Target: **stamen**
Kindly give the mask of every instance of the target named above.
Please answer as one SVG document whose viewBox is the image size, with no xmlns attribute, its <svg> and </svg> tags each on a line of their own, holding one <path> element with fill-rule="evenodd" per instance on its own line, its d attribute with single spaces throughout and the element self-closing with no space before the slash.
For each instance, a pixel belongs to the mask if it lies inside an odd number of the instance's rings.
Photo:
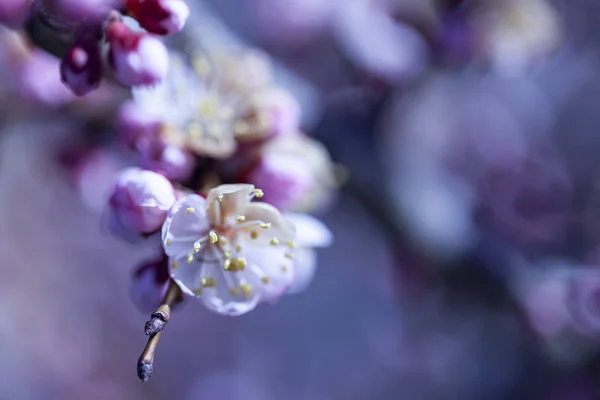
<svg viewBox="0 0 600 400">
<path fill-rule="evenodd" d="M 238 222 L 242 222 L 245 221 L 245 216 L 243 215 L 238 215 L 237 217 L 236 215 L 236 219 Z"/>
<path fill-rule="evenodd" d="M 259 237 L 259 233 L 256 231 L 252 231 L 250 234 L 251 239 L 257 239 Z"/>
<path fill-rule="evenodd" d="M 193 246 L 193 251 L 194 253 L 198 253 L 199 252 L 201 248 L 201 244 L 199 242 L 195 242 Z"/>
<path fill-rule="evenodd" d="M 206 288 L 213 288 L 216 286 L 216 282 L 215 278 L 211 277 L 205 277 L 201 279 L 201 285 Z"/>
<path fill-rule="evenodd" d="M 269 229 L 271 227 L 271 223 L 261 223 L 260 226 L 263 229 Z"/>
<path fill-rule="evenodd" d="M 239 244 L 235 246 L 236 253 L 237 251 L 238 253 L 241 252 L 242 248 Z"/>
<path fill-rule="evenodd" d="M 262 277 L 262 281 L 264 284 L 268 284 L 270 282 L 270 278 L 268 276 L 264 276 Z"/>
<path fill-rule="evenodd" d="M 216 233 L 214 231 L 210 231 L 209 236 L 211 243 L 215 244 L 218 240 L 218 237 Z"/>
<path fill-rule="evenodd" d="M 228 243 L 228 239 L 224 236 L 220 236 L 219 239 L 219 244 L 222 245 L 226 245 Z"/>
<path fill-rule="evenodd" d="M 231 258 L 232 256 L 232 252 L 230 251 L 226 251 L 223 253 L 226 258 Z"/>
<path fill-rule="evenodd" d="M 192 253 L 188 254 L 187 259 L 188 260 L 186 260 L 188 264 L 190 264 L 194 261 L 194 257 Z"/>
<path fill-rule="evenodd" d="M 229 258 L 228 258 L 224 260 L 223 266 L 224 270 L 228 271 L 230 269 L 231 261 L 233 261 Z"/>
<path fill-rule="evenodd" d="M 198 296 L 202 294 L 202 290 L 201 288 L 197 288 L 193 290 L 194 295 Z"/>
<path fill-rule="evenodd" d="M 252 286 L 248 283 L 241 283 L 240 285 L 240 289 L 241 289 L 245 297 L 248 298 L 252 296 L 253 290 Z"/>
<path fill-rule="evenodd" d="M 238 294 L 238 289 L 234 287 L 235 288 L 231 288 L 230 290 L 230 294 L 235 296 L 236 295 Z"/>
<path fill-rule="evenodd" d="M 170 238 L 167 238 L 165 241 L 166 246 L 170 246 L 172 243 Z"/>
<path fill-rule="evenodd" d="M 194 214 L 195 210 L 193 207 L 189 207 L 185 209 L 185 212 L 188 214 Z"/>
<path fill-rule="evenodd" d="M 253 193 L 256 198 L 262 198 L 264 196 L 264 192 L 260 189 L 254 189 Z"/>
<path fill-rule="evenodd" d="M 172 270 L 174 271 L 178 269 L 179 268 L 179 264 L 177 260 L 174 259 L 172 262 L 171 267 Z"/>
<path fill-rule="evenodd" d="M 223 194 L 219 194 L 216 199 L 218 202 L 222 202 L 224 200 L 224 196 Z"/>
<path fill-rule="evenodd" d="M 271 245 L 275 246 L 279 245 L 279 240 L 276 238 L 272 238 L 270 242 Z"/>
<path fill-rule="evenodd" d="M 295 249 L 296 247 L 296 243 L 292 241 L 288 241 L 287 243 L 288 247 L 292 248 L 290 249 Z"/>
<path fill-rule="evenodd" d="M 286 252 L 285 257 L 289 259 L 293 259 L 294 257 L 292 254 L 288 253 L 287 254 Z"/>
</svg>

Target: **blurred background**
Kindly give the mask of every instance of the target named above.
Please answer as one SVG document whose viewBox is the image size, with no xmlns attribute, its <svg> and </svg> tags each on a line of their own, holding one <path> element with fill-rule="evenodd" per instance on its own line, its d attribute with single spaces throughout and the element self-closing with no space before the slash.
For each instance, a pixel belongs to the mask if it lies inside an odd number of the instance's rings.
<svg viewBox="0 0 600 400">
<path fill-rule="evenodd" d="M 163 335 L 152 380 L 142 384 L 135 375 L 135 363 L 146 341 L 142 328 L 148 316 L 138 311 L 129 298 L 132 269 L 153 255 L 152 245 L 131 246 L 108 235 L 103 227 L 105 193 L 116 171 L 126 163 L 111 146 L 111 132 L 96 129 L 114 110 L 115 95 L 108 88 L 82 100 L 72 100 L 60 82 L 56 59 L 45 53 L 25 64 L 7 29 L 2 29 L 0 92 L 0 270 L 0 399 L 145 399 L 294 400 L 509 399 L 590 400 L 599 398 L 600 351 L 600 84 L 600 3 L 588 0 L 190 0 L 192 33 L 263 49 L 274 60 L 278 81 L 298 97 L 303 111 L 302 129 L 323 143 L 332 155 L 341 184 L 336 200 L 318 215 L 334 234 L 333 246 L 319 251 L 318 269 L 309 290 L 237 318 L 217 316 L 194 304 L 185 304 L 173 317 Z M 104 148 L 75 161 L 64 154 L 75 148 L 92 148 L 100 142 Z"/>
</svg>

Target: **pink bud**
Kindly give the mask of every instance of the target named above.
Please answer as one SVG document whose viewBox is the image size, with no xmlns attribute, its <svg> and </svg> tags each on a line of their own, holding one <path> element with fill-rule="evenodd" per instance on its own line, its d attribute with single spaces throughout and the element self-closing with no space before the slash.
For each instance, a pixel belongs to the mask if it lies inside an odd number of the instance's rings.
<svg viewBox="0 0 600 400">
<path fill-rule="evenodd" d="M 102 66 L 102 61 L 97 41 L 94 37 L 86 35 L 78 38 L 65 57 L 61 61 L 60 69 L 62 82 L 77 96 L 82 96 L 97 88 L 102 78 L 103 73 Z"/>
<path fill-rule="evenodd" d="M 139 156 L 139 165 L 143 168 L 164 174 L 168 178 L 173 180 L 184 181 L 189 178 L 195 165 L 195 160 L 191 153 L 175 145 L 165 142 L 159 131 L 155 131 L 154 136 L 139 137 L 136 142 L 135 149 Z"/>
<path fill-rule="evenodd" d="M 291 206 L 300 200 L 312 188 L 313 182 L 312 176 L 302 160 L 298 158 L 288 157 L 274 153 L 265 153 L 263 157 L 249 176 L 249 182 L 260 188 L 264 191 L 264 197 L 262 200 L 275 206 L 280 209 L 285 209 Z"/>
<path fill-rule="evenodd" d="M 190 12 L 189 8 L 183 0 L 126 0 L 126 6 L 132 15 L 139 23 L 144 28 L 150 32 L 161 35 L 168 35 L 180 32 L 183 28 L 189 16 Z"/>
<path fill-rule="evenodd" d="M 132 280 L 130 288 L 130 297 L 136 307 L 143 313 L 150 313 L 156 310 L 160 305 L 169 285 L 168 260 L 165 256 L 165 258 L 139 266 L 135 271 Z"/>
<path fill-rule="evenodd" d="M 167 212 L 175 201 L 175 195 L 173 187 L 167 178 L 157 173 L 137 168 L 129 168 L 122 171 L 118 176 L 110 198 L 110 206 L 112 213 L 120 223 L 126 228 L 143 233 L 151 233 L 159 229 L 167 216 Z"/>
<path fill-rule="evenodd" d="M 2 0 L 0 3 L 0 24 L 6 25 L 10 28 L 16 28 L 22 25 L 30 14 L 32 2 L 31 0 Z"/>
<path fill-rule="evenodd" d="M 108 25 L 106 29 L 106 35 L 109 46 L 108 62 L 114 70 L 115 77 L 121 84 L 129 86 L 152 85 L 160 82 L 167 75 L 169 57 L 166 47 L 156 36 L 140 32 L 134 32 L 118 19 Z"/>
</svg>

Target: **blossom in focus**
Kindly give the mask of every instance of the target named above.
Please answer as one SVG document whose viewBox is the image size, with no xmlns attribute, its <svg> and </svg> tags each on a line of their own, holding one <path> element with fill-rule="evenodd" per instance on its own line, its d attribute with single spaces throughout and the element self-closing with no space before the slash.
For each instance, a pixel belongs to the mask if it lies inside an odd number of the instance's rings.
<svg viewBox="0 0 600 400">
<path fill-rule="evenodd" d="M 82 36 L 76 41 L 67 54 L 62 60 L 60 66 L 61 80 L 72 92 L 78 96 L 82 96 L 97 88 L 103 76 L 102 61 L 99 47 L 96 39 L 92 36 Z"/>
<path fill-rule="evenodd" d="M 295 275 L 293 283 L 287 290 L 287 294 L 295 294 L 304 291 L 310 284 L 316 272 L 317 262 L 316 248 L 322 248 L 330 246 L 333 240 L 333 236 L 329 229 L 319 220 L 307 214 L 293 213 L 284 213 L 284 217 L 296 227 L 296 248 L 294 254 Z"/>
<path fill-rule="evenodd" d="M 122 20 L 116 19 L 108 24 L 105 31 L 106 37 L 109 47 L 108 59 L 109 65 L 113 68 L 115 77 L 121 84 L 129 86 L 148 85 L 153 85 L 162 81 L 167 74 L 169 62 L 168 52 L 165 46 L 158 37 L 147 33 L 132 31 Z"/>
<path fill-rule="evenodd" d="M 175 201 L 175 193 L 172 185 L 167 178 L 157 173 L 137 168 L 129 168 L 124 170 L 118 175 L 109 201 L 111 213 L 122 226 L 136 232 L 145 233 L 151 233 L 159 229 L 167 216 L 167 212 Z"/>
<path fill-rule="evenodd" d="M 263 192 L 248 184 L 231 184 L 218 186 L 210 191 L 206 198 L 196 194 L 191 194 L 180 199 L 171 209 L 162 229 L 163 248 L 169 257 L 170 275 L 180 287 L 184 293 L 199 298 L 209 310 L 226 315 L 240 315 L 252 310 L 259 302 L 276 300 L 292 284 L 294 275 L 293 251 L 296 245 L 294 241 L 296 234 L 294 226 L 282 216 L 278 210 L 269 204 L 250 201 L 256 196 L 261 197 Z"/>
<path fill-rule="evenodd" d="M 308 136 L 298 133 L 278 137 L 266 143 L 261 150 L 261 159 L 248 176 L 249 182 L 263 188 L 265 192 L 264 200 L 278 207 L 292 211 L 308 212 L 323 208 L 331 202 L 336 185 L 332 162 L 328 152 L 323 145 Z"/>
<path fill-rule="evenodd" d="M 131 14 L 140 24 L 143 28 L 152 33 L 163 35 L 168 35 L 176 33 L 182 30 L 189 16 L 190 12 L 189 8 L 184 0 L 126 0 L 126 7 Z"/>
</svg>

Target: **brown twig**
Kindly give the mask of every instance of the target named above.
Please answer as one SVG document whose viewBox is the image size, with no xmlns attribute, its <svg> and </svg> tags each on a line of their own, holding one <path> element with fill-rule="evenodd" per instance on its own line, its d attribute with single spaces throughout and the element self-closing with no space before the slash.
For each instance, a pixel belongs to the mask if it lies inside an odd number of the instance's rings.
<svg viewBox="0 0 600 400">
<path fill-rule="evenodd" d="M 151 319 L 145 323 L 145 333 L 150 336 L 145 348 L 140 356 L 137 366 L 137 373 L 139 378 L 143 381 L 147 381 L 151 378 L 153 371 L 153 365 L 155 353 L 157 347 L 163 330 L 170 318 L 171 308 L 181 298 L 181 291 L 175 282 L 171 281 L 162 303 L 156 311 L 151 315 Z"/>
</svg>

